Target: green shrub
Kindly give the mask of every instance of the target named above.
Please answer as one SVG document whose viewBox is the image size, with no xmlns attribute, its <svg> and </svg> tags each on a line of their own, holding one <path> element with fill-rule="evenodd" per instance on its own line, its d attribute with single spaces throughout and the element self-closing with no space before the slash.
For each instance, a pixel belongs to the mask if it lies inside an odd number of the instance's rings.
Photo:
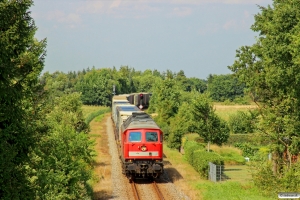
<svg viewBox="0 0 300 200">
<path fill-rule="evenodd" d="M 259 162 L 254 166 L 255 168 L 253 175 L 253 180 L 256 186 L 261 189 L 261 191 L 267 195 L 271 195 L 284 191 L 289 191 L 293 192 L 300 191 L 300 162 L 295 163 L 290 166 L 289 168 L 285 167 L 282 168 L 282 171 L 280 175 L 276 176 L 274 176 L 272 169 L 272 164 L 271 162 L 261 161 L 263 162 Z"/>
<path fill-rule="evenodd" d="M 232 133 L 236 134 L 237 133 L 252 133 L 255 131 L 256 127 L 257 120 L 258 116 L 259 113 L 256 111 L 249 111 L 248 113 L 243 111 L 237 111 L 237 113 L 229 116 L 228 124 L 231 132 Z"/>
<path fill-rule="evenodd" d="M 246 156 L 251 157 L 255 155 L 259 149 L 258 147 L 253 146 L 249 143 L 236 143 L 234 146 L 242 150 L 243 152 L 243 156 Z"/>
<path fill-rule="evenodd" d="M 206 178 L 208 177 L 209 163 L 210 162 L 211 162 L 217 165 L 224 165 L 224 159 L 219 154 L 212 152 L 207 152 L 205 148 L 205 145 L 197 143 L 196 141 L 186 141 L 184 147 L 185 152 L 185 156 L 190 165 L 192 165 L 195 169 L 201 176 Z"/>
<path fill-rule="evenodd" d="M 224 159 L 219 154 L 212 152 L 208 152 L 204 150 L 206 149 L 201 149 L 193 152 L 193 161 L 192 165 L 199 174 L 203 177 L 208 178 L 209 166 L 209 162 L 213 163 L 217 165 L 224 165 Z"/>
<path fill-rule="evenodd" d="M 204 149 L 203 145 L 200 144 L 194 141 L 186 141 L 184 145 L 184 150 L 187 161 L 192 165 L 193 165 L 194 157 L 193 155 L 195 151 L 200 149 Z"/>
</svg>

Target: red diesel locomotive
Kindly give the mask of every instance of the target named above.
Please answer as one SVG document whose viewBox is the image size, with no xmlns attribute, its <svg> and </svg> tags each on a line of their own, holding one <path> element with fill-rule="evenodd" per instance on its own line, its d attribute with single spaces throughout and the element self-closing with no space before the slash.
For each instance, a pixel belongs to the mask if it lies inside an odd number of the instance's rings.
<svg viewBox="0 0 300 200">
<path fill-rule="evenodd" d="M 149 179 L 158 178 L 163 172 L 163 133 L 159 127 L 154 121 L 147 113 L 140 111 L 127 111 L 131 113 L 119 115 L 121 119 L 117 119 L 120 129 L 114 133 L 118 134 L 117 141 L 118 146 L 122 165 L 122 170 L 123 174 L 127 176 L 130 181 L 136 178 L 151 178 Z M 119 112 L 118 105 L 115 105 L 115 112 Z M 124 116 L 128 116 L 128 118 L 124 120 Z M 113 124 L 116 124 L 115 119 Z"/>
</svg>

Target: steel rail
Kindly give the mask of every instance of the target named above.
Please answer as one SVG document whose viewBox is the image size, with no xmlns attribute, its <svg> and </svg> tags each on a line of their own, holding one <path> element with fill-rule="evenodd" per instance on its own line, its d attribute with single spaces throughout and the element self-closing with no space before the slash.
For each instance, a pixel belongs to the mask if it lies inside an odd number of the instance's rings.
<svg viewBox="0 0 300 200">
<path fill-rule="evenodd" d="M 164 200 L 164 198 L 156 183 L 157 182 L 153 181 L 152 184 L 155 189 L 157 196 L 158 194 L 159 199 Z"/>
<path fill-rule="evenodd" d="M 133 180 L 131 184 L 133 192 L 135 200 L 140 200 L 140 198 L 138 194 L 136 186 L 134 182 Z"/>
</svg>

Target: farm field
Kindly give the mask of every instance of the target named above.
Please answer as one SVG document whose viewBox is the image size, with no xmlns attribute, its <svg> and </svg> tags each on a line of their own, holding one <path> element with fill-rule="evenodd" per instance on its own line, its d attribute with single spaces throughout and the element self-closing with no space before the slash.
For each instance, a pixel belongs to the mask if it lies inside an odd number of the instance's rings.
<svg viewBox="0 0 300 200">
<path fill-rule="evenodd" d="M 216 115 L 217 113 L 222 119 L 227 120 L 228 120 L 230 115 L 234 114 L 238 111 L 245 111 L 252 110 L 257 108 L 257 106 L 253 104 L 251 105 L 223 105 L 216 103 L 215 102 L 214 107 L 216 111 Z"/>
</svg>

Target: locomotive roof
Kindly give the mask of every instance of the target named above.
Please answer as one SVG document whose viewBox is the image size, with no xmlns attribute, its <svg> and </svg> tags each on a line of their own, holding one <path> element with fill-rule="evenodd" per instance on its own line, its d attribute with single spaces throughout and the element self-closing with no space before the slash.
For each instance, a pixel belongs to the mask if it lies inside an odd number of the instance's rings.
<svg viewBox="0 0 300 200">
<path fill-rule="evenodd" d="M 129 117 L 127 119 L 125 122 L 123 122 L 124 129 L 130 129 L 141 128 L 145 128 L 160 129 L 159 127 L 154 121 L 147 113 L 143 113 L 139 112 L 140 113 L 131 113 L 133 114 Z"/>
</svg>

